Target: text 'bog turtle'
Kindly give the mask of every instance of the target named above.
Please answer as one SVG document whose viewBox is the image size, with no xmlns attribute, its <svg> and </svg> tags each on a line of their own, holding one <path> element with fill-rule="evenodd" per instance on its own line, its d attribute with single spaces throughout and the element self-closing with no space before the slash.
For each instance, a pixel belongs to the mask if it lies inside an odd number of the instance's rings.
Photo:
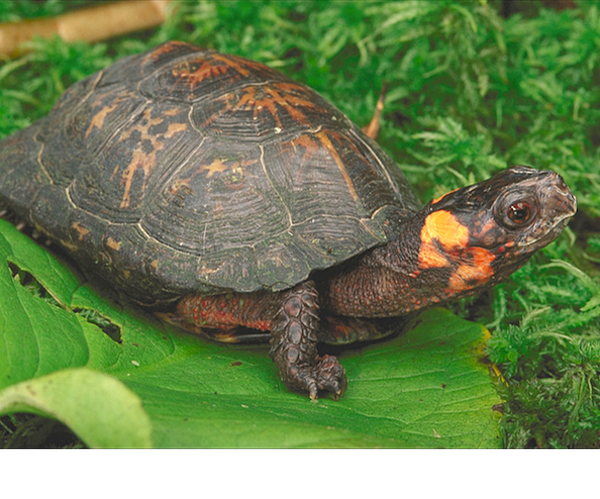
<svg viewBox="0 0 600 499">
<path fill-rule="evenodd" d="M 508 169 L 489 180 L 450 193 L 422 207 L 403 173 L 386 154 L 342 113 L 314 91 L 261 64 L 178 42 L 168 42 L 140 55 L 126 58 L 70 87 L 47 117 L 0 142 L 0 201 L 67 250 L 80 267 L 100 277 L 133 300 L 154 308 L 180 327 L 230 342 L 245 334 L 270 337 L 270 353 L 287 387 L 316 397 L 320 391 L 341 395 L 346 387 L 345 371 L 334 356 L 317 354 L 318 341 L 343 343 L 371 339 L 388 333 L 386 319 L 482 291 L 511 275 L 538 249 L 555 240 L 576 210 L 576 200 L 558 174 L 520 166 Z"/>
</svg>

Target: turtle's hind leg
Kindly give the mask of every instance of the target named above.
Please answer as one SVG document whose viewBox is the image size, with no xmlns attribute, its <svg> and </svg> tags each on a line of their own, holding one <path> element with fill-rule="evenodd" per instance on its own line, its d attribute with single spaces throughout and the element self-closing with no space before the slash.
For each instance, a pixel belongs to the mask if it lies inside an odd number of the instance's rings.
<svg viewBox="0 0 600 499">
<path fill-rule="evenodd" d="M 319 326 L 319 317 L 318 294 L 312 281 L 307 281 L 280 294 L 280 308 L 275 314 L 272 329 L 271 348 L 270 355 L 279 368 L 283 382 L 292 390 L 304 392 L 308 392 L 311 399 L 316 399 L 319 391 L 332 392 L 337 399 L 345 392 L 347 382 L 344 369 L 339 363 L 335 357 L 327 355 L 319 357 L 317 353 L 317 334 Z"/>
<path fill-rule="evenodd" d="M 319 319 L 318 293 L 313 281 L 306 281 L 288 290 L 276 293 L 265 292 L 247 293 L 231 293 L 212 296 L 192 295 L 184 297 L 178 302 L 175 314 L 168 314 L 167 320 L 183 328 L 206 336 L 206 331 L 213 330 L 208 336 L 221 341 L 229 341 L 237 336 L 231 332 L 240 326 L 264 332 L 270 331 L 270 356 L 279 368 L 281 378 L 285 385 L 294 391 L 307 392 L 311 399 L 316 399 L 319 392 L 332 392 L 336 398 L 343 394 L 347 384 L 344 370 L 335 357 L 327 355 L 319 357 L 317 350 Z"/>
</svg>

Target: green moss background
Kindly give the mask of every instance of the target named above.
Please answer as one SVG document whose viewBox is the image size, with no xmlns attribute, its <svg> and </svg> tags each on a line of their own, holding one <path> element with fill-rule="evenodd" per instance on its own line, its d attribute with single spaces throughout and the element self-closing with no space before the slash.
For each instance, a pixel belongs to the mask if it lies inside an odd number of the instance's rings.
<svg viewBox="0 0 600 499">
<path fill-rule="evenodd" d="M 600 257 L 600 51 L 600 8 L 593 2 L 574 2 L 576 7 L 560 11 L 546 7 L 543 2 L 455 1 L 342 2 L 344 1 L 202 1 L 176 2 L 168 21 L 159 28 L 92 45 L 35 40 L 29 54 L 0 64 L 0 136 L 5 136 L 47 114 L 60 94 L 72 83 L 128 54 L 137 53 L 168 39 L 183 40 L 261 61 L 313 87 L 360 125 L 368 123 L 383 85 L 389 87 L 379 141 L 404 170 L 423 200 L 489 177 L 498 170 L 517 163 L 558 171 L 577 197 L 580 210 L 560 239 L 539 253 L 508 282 L 483 295 L 454 305 L 454 313 L 487 326 L 492 334 L 487 353 L 503 374 L 495 386 L 503 400 L 500 424 L 504 447 L 599 447 L 600 437 L 600 398 L 598 376 L 600 369 L 600 287 L 598 276 Z M 93 2 L 35 1 L 0 1 L 0 22 L 55 14 Z M 13 415 L 0 425 L 9 441 L 19 430 L 20 419 Z"/>
</svg>

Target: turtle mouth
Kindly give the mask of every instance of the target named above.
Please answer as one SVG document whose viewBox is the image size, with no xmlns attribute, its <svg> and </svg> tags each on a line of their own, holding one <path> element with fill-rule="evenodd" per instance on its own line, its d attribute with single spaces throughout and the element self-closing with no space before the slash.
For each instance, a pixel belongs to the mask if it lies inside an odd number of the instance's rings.
<svg viewBox="0 0 600 499">
<path fill-rule="evenodd" d="M 531 236 L 519 244 L 519 247 L 524 248 L 528 248 L 534 244 L 536 248 L 545 246 L 556 239 L 568 224 L 568 220 L 573 214 L 567 214 L 556 220 L 550 227 L 544 229 L 545 234 L 540 237 Z"/>
</svg>

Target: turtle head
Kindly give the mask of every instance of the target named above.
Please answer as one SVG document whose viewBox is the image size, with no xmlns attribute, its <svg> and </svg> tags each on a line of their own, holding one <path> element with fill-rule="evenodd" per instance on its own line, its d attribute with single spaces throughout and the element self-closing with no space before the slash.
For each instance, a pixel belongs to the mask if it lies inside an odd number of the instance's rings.
<svg viewBox="0 0 600 499">
<path fill-rule="evenodd" d="M 576 211 L 576 199 L 559 175 L 551 171 L 542 171 L 523 166 L 517 166 L 506 170 L 486 181 L 464 188 L 453 191 L 429 203 L 423 210 L 424 219 L 420 234 L 419 265 L 421 269 L 444 268 L 449 276 L 446 291 L 449 296 L 468 294 L 503 280 L 518 268 L 537 250 L 547 245 L 558 237 Z"/>
<path fill-rule="evenodd" d="M 453 191 L 431 202 L 409 220 L 405 221 L 397 239 L 364 255 L 356 265 L 340 271 L 330 281 L 326 297 L 327 305 L 336 315 L 358 317 L 385 317 L 401 315 L 483 291 L 505 279 L 525 263 L 534 252 L 556 239 L 576 211 L 576 200 L 560 176 L 552 171 L 539 171 L 522 165 L 505 170 L 487 181 Z"/>
</svg>

